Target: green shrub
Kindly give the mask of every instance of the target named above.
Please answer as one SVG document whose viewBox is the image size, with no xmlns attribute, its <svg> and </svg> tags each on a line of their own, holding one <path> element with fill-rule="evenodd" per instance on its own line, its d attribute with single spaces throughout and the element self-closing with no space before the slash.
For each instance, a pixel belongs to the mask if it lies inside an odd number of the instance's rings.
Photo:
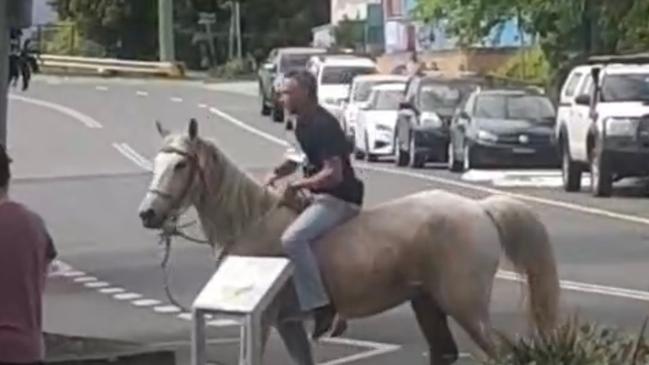
<svg viewBox="0 0 649 365">
<path fill-rule="evenodd" d="M 550 66 L 543 52 L 539 46 L 531 49 L 522 50 L 516 55 L 494 72 L 498 76 L 517 79 L 539 84 L 546 84 L 550 77 Z"/>
<path fill-rule="evenodd" d="M 501 336 L 498 359 L 487 361 L 485 365 L 645 365 L 649 364 L 649 343 L 645 341 L 644 332 L 647 323 L 644 324 L 639 336 L 630 336 L 618 330 L 604 327 L 593 324 L 580 324 L 578 320 L 571 320 L 562 325 L 549 335 L 539 335 L 528 338 L 509 339 L 505 336 Z"/>
<path fill-rule="evenodd" d="M 211 69 L 210 72 L 210 76 L 217 78 L 224 79 L 235 79 L 240 78 L 244 76 L 248 76 L 254 72 L 253 63 L 249 58 L 247 59 L 235 59 L 231 60 L 224 64 Z"/>
</svg>

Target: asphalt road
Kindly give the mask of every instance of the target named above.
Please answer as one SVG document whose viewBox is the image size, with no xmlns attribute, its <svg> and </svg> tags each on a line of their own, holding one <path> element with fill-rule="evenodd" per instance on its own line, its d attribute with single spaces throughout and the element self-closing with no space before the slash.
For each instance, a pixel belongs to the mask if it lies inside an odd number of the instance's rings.
<svg viewBox="0 0 649 365">
<path fill-rule="evenodd" d="M 87 79 L 38 78 L 30 91 L 10 98 L 9 148 L 14 158 L 13 196 L 44 215 L 66 266 L 50 278 L 45 309 L 46 331 L 136 341 L 159 347 L 179 349 L 179 361 L 187 362 L 190 322 L 167 303 L 162 284 L 155 235 L 142 229 L 135 213 L 150 179 L 146 169 L 160 142 L 153 123 L 157 119 L 171 129 L 185 128 L 190 117 L 199 119 L 201 133 L 210 137 L 238 164 L 260 176 L 280 158 L 285 149 L 276 142 L 292 137 L 278 125 L 259 115 L 259 101 L 254 95 L 254 85 L 243 84 L 208 87 L 200 83 L 156 81 Z M 593 199 L 588 193 L 566 194 L 551 183 L 528 184 L 530 179 L 517 177 L 515 172 L 477 172 L 463 177 L 431 165 L 422 170 L 396 169 L 389 161 L 370 165 L 358 164 L 367 186 L 369 205 L 424 189 L 444 189 L 476 198 L 499 192 L 511 194 L 532 204 L 547 224 L 553 240 L 563 284 L 562 313 L 567 316 L 571 314 L 638 331 L 649 302 L 649 210 L 643 189 L 625 186 L 611 199 Z M 344 340 L 323 342 L 315 346 L 321 364 L 426 364 L 426 345 L 419 332 L 409 306 L 403 306 L 374 317 L 353 322 Z M 174 291 L 183 303 L 189 303 L 212 273 L 209 249 L 181 241 L 174 249 L 172 265 Z M 511 334 L 527 329 L 521 301 L 521 284 L 497 279 L 492 302 L 493 321 L 498 330 Z M 219 322 L 209 328 L 212 340 L 210 358 L 213 363 L 236 364 L 238 328 Z M 284 348 L 273 338 L 265 360 L 267 364 L 288 364 Z M 464 354 L 474 353 L 476 349 L 461 330 L 454 329 Z M 531 173 L 539 178 L 548 174 L 544 170 Z M 467 357 L 461 363 L 475 363 Z"/>
</svg>

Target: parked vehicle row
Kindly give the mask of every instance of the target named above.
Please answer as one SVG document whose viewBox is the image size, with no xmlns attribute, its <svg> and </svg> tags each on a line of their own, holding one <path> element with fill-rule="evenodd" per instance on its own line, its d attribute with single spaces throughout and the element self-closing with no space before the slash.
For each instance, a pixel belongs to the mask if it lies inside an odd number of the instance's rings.
<svg viewBox="0 0 649 365">
<path fill-rule="evenodd" d="M 649 55 L 642 55 L 638 57 L 600 57 L 592 58 L 590 64 L 577 67 L 570 73 L 562 89 L 556 132 L 562 157 L 562 173 L 565 191 L 578 191 L 581 187 L 582 172 L 591 171 L 591 191 L 596 196 L 611 196 L 613 183 L 627 177 L 645 177 L 649 175 Z"/>
<path fill-rule="evenodd" d="M 429 162 L 445 163 L 451 171 L 458 172 L 479 168 L 507 166 L 536 166 L 561 167 L 565 191 L 581 190 L 582 173 L 591 173 L 591 190 L 595 196 L 611 196 L 614 182 L 629 177 L 649 177 L 649 55 L 596 57 L 572 69 L 561 90 L 558 108 L 541 90 L 522 87 L 494 87 L 476 75 L 448 78 L 440 73 L 412 76 L 380 74 L 376 63 L 368 57 L 348 54 L 328 54 L 326 50 L 314 48 L 285 48 L 272 51 L 267 62 L 259 71 L 259 80 L 263 115 L 272 114 L 274 121 L 285 121 L 284 111 L 278 96 L 284 76 L 290 70 L 304 68 L 313 73 L 318 83 L 319 103 L 338 118 L 353 147 L 355 158 L 373 161 L 385 156 L 393 158 L 396 165 L 420 168 Z"/>
</svg>

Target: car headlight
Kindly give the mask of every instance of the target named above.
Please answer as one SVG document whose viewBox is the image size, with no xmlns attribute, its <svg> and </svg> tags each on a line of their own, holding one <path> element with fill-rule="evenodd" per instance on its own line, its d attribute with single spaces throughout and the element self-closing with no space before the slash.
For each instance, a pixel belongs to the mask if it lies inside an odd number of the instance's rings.
<svg viewBox="0 0 649 365">
<path fill-rule="evenodd" d="M 617 136 L 634 136 L 636 132 L 638 123 L 638 119 L 630 118 L 618 118 L 612 117 L 605 120 L 606 135 Z"/>
<path fill-rule="evenodd" d="M 490 132 L 484 130 L 480 130 L 477 136 L 480 140 L 488 142 L 497 142 L 498 140 L 498 136 Z"/>
</svg>

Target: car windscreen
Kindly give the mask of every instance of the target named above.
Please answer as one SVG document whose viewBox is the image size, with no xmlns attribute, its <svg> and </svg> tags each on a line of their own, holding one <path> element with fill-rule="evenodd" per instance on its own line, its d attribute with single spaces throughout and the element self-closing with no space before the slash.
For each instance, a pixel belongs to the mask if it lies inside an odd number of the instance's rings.
<svg viewBox="0 0 649 365">
<path fill-rule="evenodd" d="M 283 73 L 288 73 L 288 72 L 301 70 L 305 68 L 309 60 L 314 54 L 285 54 L 281 56 L 280 61 L 280 72 Z"/>
<path fill-rule="evenodd" d="M 532 95 L 499 95 L 482 95 L 477 98 L 475 108 L 475 117 L 489 119 L 514 119 L 537 120 L 546 121 L 555 117 L 555 110 L 553 104 L 547 97 Z"/>
<path fill-rule="evenodd" d="M 339 66 L 326 66 L 323 70 L 321 84 L 326 85 L 338 85 L 351 84 L 355 76 L 361 75 L 372 74 L 376 73 L 376 69 L 371 67 L 361 67 Z"/>
<path fill-rule="evenodd" d="M 372 101 L 371 110 L 399 110 L 399 105 L 403 98 L 403 90 L 376 90 Z"/>
<path fill-rule="evenodd" d="M 461 103 L 466 93 L 465 87 L 448 84 L 428 84 L 423 86 L 420 91 L 420 105 L 422 111 L 436 111 L 442 109 L 453 109 Z"/>
<path fill-rule="evenodd" d="M 644 102 L 649 101 L 649 72 L 645 73 L 625 74 L 610 74 L 605 77 L 602 84 L 601 96 L 601 100 L 605 102 L 625 102 L 640 101 Z"/>
</svg>

